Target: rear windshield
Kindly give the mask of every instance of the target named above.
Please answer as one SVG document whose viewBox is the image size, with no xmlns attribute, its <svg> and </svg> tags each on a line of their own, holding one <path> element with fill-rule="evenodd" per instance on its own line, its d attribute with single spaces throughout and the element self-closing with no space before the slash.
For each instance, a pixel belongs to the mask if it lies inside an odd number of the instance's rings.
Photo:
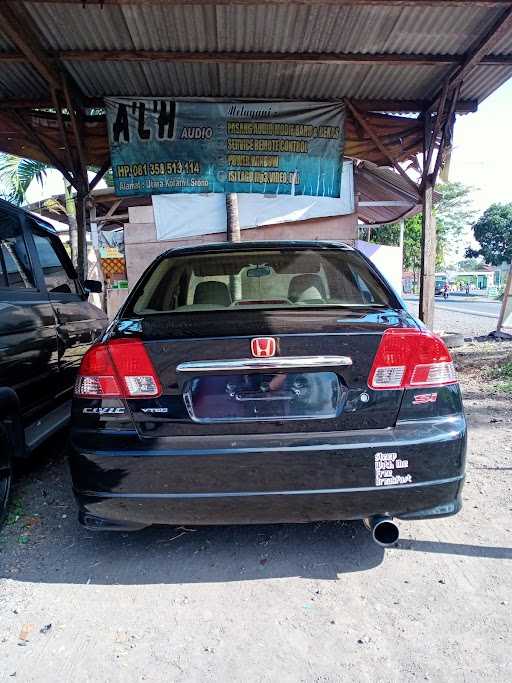
<svg viewBox="0 0 512 683">
<path fill-rule="evenodd" d="M 136 291 L 131 306 L 131 312 L 140 315 L 167 312 L 184 312 L 265 308 L 287 308 L 361 306 L 390 306 L 389 296 L 385 289 L 369 270 L 364 260 L 356 252 L 337 250 L 258 251 L 252 250 L 244 252 L 226 252 L 170 256 L 161 261 Z"/>
</svg>

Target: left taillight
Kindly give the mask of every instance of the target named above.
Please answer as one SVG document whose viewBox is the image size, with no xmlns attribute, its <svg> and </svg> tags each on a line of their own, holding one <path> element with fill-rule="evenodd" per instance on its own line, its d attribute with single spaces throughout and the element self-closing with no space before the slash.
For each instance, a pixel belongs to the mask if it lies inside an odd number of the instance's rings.
<svg viewBox="0 0 512 683">
<path fill-rule="evenodd" d="M 143 342 L 139 339 L 114 339 L 105 344 L 99 344 L 90 348 L 83 358 L 75 385 L 75 396 L 82 398 L 96 398 L 113 397 L 132 398 L 155 397 L 160 395 L 162 391 L 159 380 L 151 360 L 144 346 Z"/>
</svg>

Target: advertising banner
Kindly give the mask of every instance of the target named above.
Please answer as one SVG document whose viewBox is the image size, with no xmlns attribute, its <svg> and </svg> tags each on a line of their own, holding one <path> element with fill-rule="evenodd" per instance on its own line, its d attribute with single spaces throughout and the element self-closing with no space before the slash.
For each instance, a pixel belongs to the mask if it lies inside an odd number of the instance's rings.
<svg viewBox="0 0 512 683">
<path fill-rule="evenodd" d="M 199 101 L 145 98 L 106 98 L 107 121 L 116 194 L 121 196 L 174 193 L 258 193 L 339 197 L 343 156 L 345 112 L 343 104 L 303 102 L 239 102 Z"/>
</svg>

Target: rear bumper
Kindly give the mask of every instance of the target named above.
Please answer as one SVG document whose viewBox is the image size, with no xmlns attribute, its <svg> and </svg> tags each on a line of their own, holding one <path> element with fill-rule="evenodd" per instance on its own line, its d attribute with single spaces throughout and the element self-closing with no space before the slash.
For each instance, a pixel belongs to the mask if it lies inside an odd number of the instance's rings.
<svg viewBox="0 0 512 683">
<path fill-rule="evenodd" d="M 74 488 L 78 500 L 82 522 L 91 527 L 116 528 L 138 528 L 154 524 L 235 524 L 357 519 L 379 514 L 411 519 L 445 516 L 459 512 L 465 465 L 466 427 L 464 417 L 460 415 L 441 419 L 404 422 L 392 429 L 306 435 L 290 434 L 273 437 L 258 435 L 233 438 L 229 437 L 195 438 L 142 439 L 131 433 L 73 431 L 71 464 Z"/>
</svg>

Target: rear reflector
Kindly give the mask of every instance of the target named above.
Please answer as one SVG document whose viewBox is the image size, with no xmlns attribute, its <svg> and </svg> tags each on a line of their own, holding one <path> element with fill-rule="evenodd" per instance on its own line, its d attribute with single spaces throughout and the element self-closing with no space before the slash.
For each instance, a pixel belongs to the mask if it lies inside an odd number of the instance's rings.
<svg viewBox="0 0 512 683">
<path fill-rule="evenodd" d="M 385 331 L 376 354 L 370 374 L 368 382 L 369 387 L 373 389 L 399 389 L 416 387 L 435 386 L 453 383 L 457 381 L 453 363 L 449 352 L 443 341 L 438 337 L 427 331 L 398 328 L 392 328 Z"/>
<path fill-rule="evenodd" d="M 75 393 L 76 397 L 89 398 L 117 397 L 130 398 L 154 397 L 161 394 L 161 386 L 153 365 L 141 339 L 114 339 L 105 344 L 101 344 L 91 347 L 83 358 L 75 386 Z"/>
</svg>

